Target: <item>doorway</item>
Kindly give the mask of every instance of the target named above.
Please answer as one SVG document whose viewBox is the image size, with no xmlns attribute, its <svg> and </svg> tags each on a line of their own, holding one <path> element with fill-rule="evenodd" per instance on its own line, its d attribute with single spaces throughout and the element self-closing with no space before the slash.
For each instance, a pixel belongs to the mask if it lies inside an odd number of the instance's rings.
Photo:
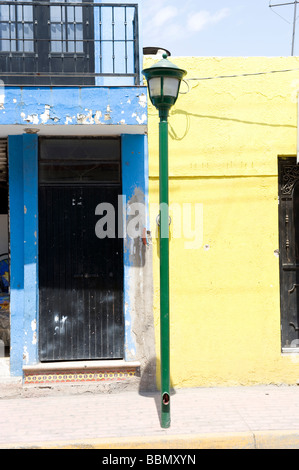
<svg viewBox="0 0 299 470">
<path fill-rule="evenodd" d="M 282 351 L 288 352 L 291 348 L 292 351 L 299 348 L 299 167 L 296 161 L 296 157 L 279 158 L 279 232 L 280 244 L 279 248 L 280 272 L 280 290 L 281 312 L 281 331 Z"/>
<path fill-rule="evenodd" d="M 108 203 L 114 207 L 116 220 L 118 220 L 118 197 L 121 193 L 121 165 L 120 138 L 41 138 L 39 144 L 39 355 L 41 361 L 62 361 L 108 359 L 122 359 L 124 354 L 123 281 L 123 240 L 118 235 L 100 238 L 96 232 L 95 227 L 99 217 L 96 213 L 96 207 L 101 203 Z"/>
</svg>

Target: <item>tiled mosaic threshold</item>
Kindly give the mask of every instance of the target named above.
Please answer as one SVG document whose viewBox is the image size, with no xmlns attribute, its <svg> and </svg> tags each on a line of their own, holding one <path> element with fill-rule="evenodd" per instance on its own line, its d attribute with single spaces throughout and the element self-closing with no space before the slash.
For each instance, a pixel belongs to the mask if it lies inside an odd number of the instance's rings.
<svg viewBox="0 0 299 470">
<path fill-rule="evenodd" d="M 139 363 L 126 363 L 122 361 L 116 361 L 112 365 L 110 361 L 101 363 L 97 360 L 97 365 L 90 363 L 75 363 L 46 364 L 41 364 L 30 367 L 24 367 L 24 385 L 57 384 L 76 384 L 125 381 L 139 376 Z"/>
</svg>

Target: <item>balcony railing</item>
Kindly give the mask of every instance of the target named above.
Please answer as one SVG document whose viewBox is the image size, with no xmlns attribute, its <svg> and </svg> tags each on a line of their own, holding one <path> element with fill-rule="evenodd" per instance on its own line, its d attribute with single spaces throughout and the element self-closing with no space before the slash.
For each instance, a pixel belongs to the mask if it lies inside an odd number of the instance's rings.
<svg viewBox="0 0 299 470">
<path fill-rule="evenodd" d="M 12 0 L 10 1 L 0 1 L 0 77 L 6 85 L 74 85 L 101 85 L 106 83 L 113 84 L 138 85 L 140 72 L 138 24 L 138 5 L 121 3 L 116 4 L 79 0 L 40 1 L 22 0 Z"/>
</svg>

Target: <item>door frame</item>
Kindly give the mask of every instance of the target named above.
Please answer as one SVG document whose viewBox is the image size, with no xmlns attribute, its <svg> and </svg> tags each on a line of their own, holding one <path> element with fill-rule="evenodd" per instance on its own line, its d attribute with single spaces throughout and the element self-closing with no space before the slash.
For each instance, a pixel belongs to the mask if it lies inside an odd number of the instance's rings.
<svg viewBox="0 0 299 470">
<path fill-rule="evenodd" d="M 23 134 L 21 135 L 10 135 L 8 139 L 10 218 L 11 286 L 11 351 L 10 364 L 12 376 L 23 376 L 23 366 L 39 364 L 38 345 L 39 318 L 38 297 L 39 282 L 38 275 L 38 164 L 38 134 Z M 154 357 L 156 353 L 155 346 L 152 303 L 153 294 L 151 244 L 139 246 L 146 254 L 146 273 L 142 266 L 138 271 L 138 286 L 136 282 L 137 262 L 129 239 L 124 238 L 124 286 L 125 362 L 140 360 L 146 364 L 148 357 Z M 121 134 L 122 188 L 125 209 L 131 201 L 141 200 L 148 208 L 148 143 L 146 134 Z M 147 340 L 141 341 L 134 331 L 143 331 L 142 336 Z M 149 229 L 148 212 L 145 228 Z M 144 324 L 148 325 L 146 331 L 142 330 Z M 139 288 L 141 282 L 144 287 L 141 292 Z M 141 303 L 140 293 L 144 297 Z"/>
</svg>

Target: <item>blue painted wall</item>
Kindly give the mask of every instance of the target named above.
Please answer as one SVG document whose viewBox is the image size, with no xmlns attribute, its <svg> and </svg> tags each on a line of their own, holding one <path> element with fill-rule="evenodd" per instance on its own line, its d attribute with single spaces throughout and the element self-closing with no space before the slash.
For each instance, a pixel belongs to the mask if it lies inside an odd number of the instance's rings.
<svg viewBox="0 0 299 470">
<path fill-rule="evenodd" d="M 35 364 L 38 360 L 37 350 L 38 312 L 37 304 L 38 294 L 38 214 L 37 207 L 38 185 L 38 140 L 36 135 L 24 135 L 20 136 L 9 136 L 8 143 L 9 177 L 10 242 L 10 298 L 11 320 L 11 352 L 10 361 L 11 375 L 21 376 L 23 363 Z"/>
<path fill-rule="evenodd" d="M 144 221 L 145 228 L 149 227 L 148 220 L 148 166 L 147 135 L 122 135 L 122 192 L 124 197 L 123 204 L 125 205 L 126 223 L 130 216 L 128 209 L 131 201 L 145 204 L 146 213 L 146 217 Z M 135 303 L 136 299 L 132 297 L 132 281 L 133 283 L 135 266 L 139 266 L 139 260 L 140 240 L 132 239 L 127 232 L 124 241 L 124 303 L 125 325 L 125 358 L 127 361 L 136 359 L 136 346 L 134 336 L 132 330 L 132 314 L 136 309 Z"/>
<path fill-rule="evenodd" d="M 24 288 L 24 208 L 23 185 L 23 136 L 9 136 L 8 141 L 9 171 L 9 196 L 10 218 L 10 251 L 11 255 L 10 264 L 10 305 L 11 315 L 10 319 L 11 337 L 10 363 L 11 375 L 22 376 L 23 337 Z"/>
<path fill-rule="evenodd" d="M 22 125 L 26 127 L 30 125 L 48 125 L 52 126 L 59 125 L 64 125 L 68 126 L 82 124 L 97 126 L 105 125 L 147 125 L 147 92 L 146 87 L 71 87 L 67 88 L 61 87 L 43 87 L 39 88 L 31 87 L 4 87 L 4 101 L 0 108 L 0 125 Z M 99 128 L 94 131 L 99 134 Z"/>
<path fill-rule="evenodd" d="M 23 354 L 24 364 L 33 364 L 38 362 L 38 259 L 38 139 L 37 135 L 23 135 L 23 172 L 24 204 L 24 321 L 23 325 L 24 331 L 24 347 Z"/>
</svg>

